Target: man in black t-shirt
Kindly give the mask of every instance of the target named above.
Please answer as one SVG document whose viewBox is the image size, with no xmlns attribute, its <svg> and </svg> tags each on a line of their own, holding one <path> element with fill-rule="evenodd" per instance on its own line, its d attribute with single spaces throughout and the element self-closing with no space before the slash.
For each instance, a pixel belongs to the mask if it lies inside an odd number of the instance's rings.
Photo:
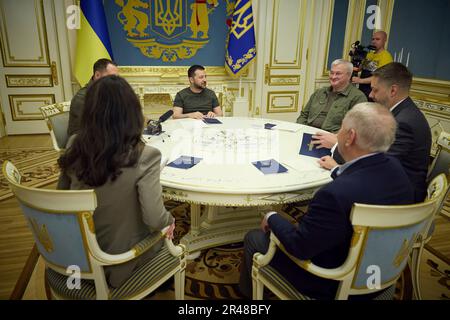
<svg viewBox="0 0 450 320">
<path fill-rule="evenodd" d="M 173 119 L 190 118 L 196 119 L 211 118 L 218 116 L 222 116 L 223 114 L 216 95 L 215 92 L 205 87 L 207 85 L 205 67 L 198 65 L 194 65 L 189 68 L 188 73 L 190 87 L 183 89 L 177 93 L 174 101 L 173 112 L 174 110 Z"/>
</svg>

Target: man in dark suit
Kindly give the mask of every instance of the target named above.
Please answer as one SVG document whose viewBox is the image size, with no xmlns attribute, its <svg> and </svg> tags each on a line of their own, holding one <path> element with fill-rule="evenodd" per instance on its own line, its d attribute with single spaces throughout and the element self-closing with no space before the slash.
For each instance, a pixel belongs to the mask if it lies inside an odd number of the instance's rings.
<svg viewBox="0 0 450 320">
<path fill-rule="evenodd" d="M 425 199 L 427 190 L 426 179 L 429 162 L 429 158 L 431 145 L 431 131 L 425 117 L 409 96 L 409 92 L 412 81 L 412 75 L 405 66 L 400 63 L 390 63 L 374 71 L 371 84 L 372 90 L 370 94 L 370 98 L 388 108 L 392 113 L 397 123 L 397 130 L 395 140 L 387 152 L 387 155 L 394 156 L 399 160 L 406 172 L 415 190 L 415 196 L 416 202 L 421 202 Z M 319 162 L 321 166 L 330 169 L 338 164 L 328 157 L 324 157 Z M 334 158 L 339 159 L 335 153 Z M 322 146 L 327 146 L 324 142 Z"/>
<path fill-rule="evenodd" d="M 392 157 L 387 157 L 384 153 L 390 146 L 394 140 L 396 128 L 396 122 L 389 110 L 377 103 L 360 103 L 353 107 L 347 114 L 337 135 L 339 151 L 347 162 L 331 174 L 334 180 L 317 191 L 299 225 L 295 226 L 275 212 L 268 212 L 261 223 L 261 230 L 249 231 L 244 240 L 244 255 L 241 267 L 240 287 L 244 295 L 251 296 L 251 273 L 252 257 L 255 252 L 267 252 L 269 241 L 268 229 L 275 234 L 290 254 L 302 260 L 310 260 L 317 265 L 326 268 L 334 268 L 340 266 L 346 259 L 353 231 L 349 217 L 354 202 L 367 204 L 390 205 L 410 204 L 414 202 L 414 191 L 404 170 L 398 160 Z M 337 281 L 320 278 L 307 272 L 296 265 L 278 250 L 271 265 L 303 294 L 311 298 L 322 299 L 334 299 L 338 288 Z M 373 298 L 374 294 L 369 294 L 366 298 Z"/>
<path fill-rule="evenodd" d="M 371 84 L 372 89 L 370 96 L 373 100 L 389 108 L 397 122 L 397 129 L 395 141 L 390 148 L 387 153 L 398 158 L 415 188 L 415 197 L 417 202 L 421 202 L 425 199 L 427 191 L 426 179 L 429 163 L 429 158 L 431 146 L 431 130 L 425 117 L 409 96 L 409 92 L 412 81 L 412 75 L 406 67 L 400 63 L 391 63 L 376 70 L 373 74 L 373 78 Z"/>
</svg>

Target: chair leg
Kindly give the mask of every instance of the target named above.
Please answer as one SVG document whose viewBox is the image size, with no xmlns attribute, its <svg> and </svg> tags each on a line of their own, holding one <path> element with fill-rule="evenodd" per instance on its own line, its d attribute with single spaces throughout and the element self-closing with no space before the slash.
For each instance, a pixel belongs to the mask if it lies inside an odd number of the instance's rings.
<svg viewBox="0 0 450 320">
<path fill-rule="evenodd" d="M 32 248 L 22 271 L 17 281 L 12 293 L 11 292 L 10 300 L 21 300 L 25 292 L 31 278 L 33 272 L 37 264 L 40 255 L 37 248 L 35 243 Z"/>
<path fill-rule="evenodd" d="M 174 275 L 175 297 L 175 299 L 178 300 L 184 300 L 185 282 L 185 271 L 184 269 L 179 271 Z"/>
<path fill-rule="evenodd" d="M 263 300 L 263 297 L 264 285 L 261 281 L 254 278 L 252 280 L 252 296 L 253 300 Z"/>
<path fill-rule="evenodd" d="M 53 300 L 53 298 L 50 286 L 49 287 L 47 271 L 45 269 L 44 271 L 44 279 L 45 291 L 47 299 L 48 300 Z"/>
<path fill-rule="evenodd" d="M 411 255 L 410 264 L 411 274 L 413 289 L 413 295 L 414 299 L 418 300 L 422 300 L 421 294 L 420 277 L 420 262 L 423 250 L 423 246 L 421 246 L 417 248 L 414 248 Z"/>
</svg>

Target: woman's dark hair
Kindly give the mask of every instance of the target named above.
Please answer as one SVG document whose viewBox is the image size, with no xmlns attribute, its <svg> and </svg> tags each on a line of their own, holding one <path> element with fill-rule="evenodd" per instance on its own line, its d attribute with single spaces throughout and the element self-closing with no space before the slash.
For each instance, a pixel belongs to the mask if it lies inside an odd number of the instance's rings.
<svg viewBox="0 0 450 320">
<path fill-rule="evenodd" d="M 58 161 L 62 171 L 73 171 L 79 180 L 90 186 L 95 187 L 103 185 L 110 177 L 113 182 L 121 173 L 121 168 L 134 166 L 137 162 L 144 147 L 141 137 L 144 119 L 139 101 L 135 93 L 127 81 L 119 76 L 113 75 L 97 79 L 87 91 L 80 129 L 72 144 L 66 152 Z"/>
</svg>

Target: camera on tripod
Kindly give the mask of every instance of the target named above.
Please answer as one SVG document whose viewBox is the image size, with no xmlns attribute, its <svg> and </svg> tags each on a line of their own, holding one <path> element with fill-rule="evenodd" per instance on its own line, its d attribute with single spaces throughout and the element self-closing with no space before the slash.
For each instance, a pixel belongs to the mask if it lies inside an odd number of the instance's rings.
<svg viewBox="0 0 450 320">
<path fill-rule="evenodd" d="M 360 41 L 355 41 L 357 42 L 353 43 L 351 47 L 353 49 L 348 53 L 351 57 L 351 62 L 356 70 L 359 70 L 360 66 L 362 62 L 366 57 L 369 51 L 374 50 L 377 48 L 375 47 L 370 45 L 368 46 L 364 46 L 360 45 Z M 357 76 L 357 71 L 353 71 L 353 76 Z"/>
</svg>

